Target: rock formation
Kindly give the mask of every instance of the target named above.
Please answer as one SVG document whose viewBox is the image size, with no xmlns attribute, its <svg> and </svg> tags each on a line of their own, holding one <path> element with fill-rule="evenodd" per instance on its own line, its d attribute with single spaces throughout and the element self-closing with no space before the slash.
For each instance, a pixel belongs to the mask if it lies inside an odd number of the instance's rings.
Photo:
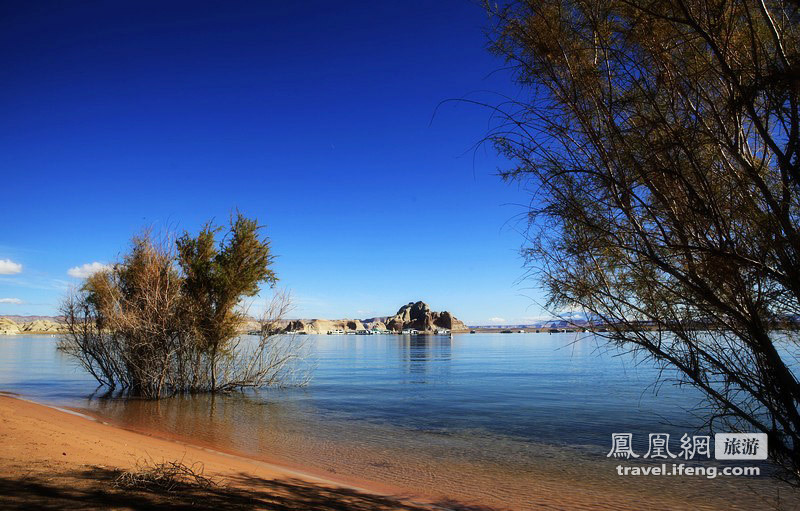
<svg viewBox="0 0 800 511">
<path fill-rule="evenodd" d="M 395 316 L 383 317 L 375 317 L 363 320 L 355 319 L 328 320 L 322 319 L 307 319 L 287 320 L 281 323 L 285 332 L 312 334 L 325 334 L 330 331 L 341 330 L 345 332 L 353 332 L 371 330 L 399 332 L 406 329 L 413 329 L 423 332 L 432 332 L 439 329 L 445 329 L 455 332 L 468 331 L 468 327 L 449 312 L 434 312 L 422 301 L 407 304 L 400 308 Z M 57 334 L 65 331 L 66 325 L 57 321 L 61 318 L 31 317 L 29 321 L 24 321 L 27 317 L 16 316 L 12 319 L 7 317 L 0 317 L 0 335 L 29 334 Z M 257 331 L 260 325 L 254 321 L 248 321 L 242 324 L 241 333 Z"/>
<path fill-rule="evenodd" d="M 433 332 L 440 329 L 446 329 L 454 332 L 469 331 L 468 327 L 447 311 L 439 312 L 432 311 L 429 306 L 421 301 L 402 306 L 394 316 L 384 317 L 375 317 L 363 320 L 353 319 L 332 320 L 314 319 L 299 319 L 286 322 L 285 331 L 289 332 L 311 334 L 324 334 L 330 331 L 339 330 L 349 332 L 366 330 L 391 331 L 399 332 L 405 329 L 413 329 L 423 332 Z"/>
<path fill-rule="evenodd" d="M 315 319 L 305 320 L 307 319 L 290 320 L 285 328 L 285 332 L 290 332 L 310 334 L 325 334 L 329 331 L 337 330 L 352 331 L 366 330 L 367 329 L 361 320 L 354 319 L 333 320 Z"/>
<path fill-rule="evenodd" d="M 21 326 L 21 333 L 58 333 L 63 331 L 67 328 L 65 324 L 44 320 L 37 320 L 29 323 L 23 323 Z"/>
<path fill-rule="evenodd" d="M 17 322 L 9 318 L 4 317 L 0 317 L 0 335 L 29 334 L 56 334 L 65 331 L 67 325 L 48 319 L 38 319 L 27 322 Z"/>
<path fill-rule="evenodd" d="M 388 330 L 384 322 L 384 321 L 377 319 L 373 318 L 370 320 L 364 320 L 364 325 L 366 329 L 371 330 L 376 330 L 383 331 Z"/>
<path fill-rule="evenodd" d="M 395 315 L 387 319 L 385 323 L 388 330 L 397 331 L 401 331 L 404 329 L 414 329 L 429 332 L 438 329 L 447 329 L 455 332 L 468 330 L 467 326 L 447 311 L 439 312 L 431 311 L 430 307 L 422 301 L 415 302 L 417 303 L 412 302 L 400 308 Z"/>
<path fill-rule="evenodd" d="M 0 335 L 14 335 L 19 333 L 19 326 L 13 321 L 9 319 L 4 318 L 0 318 Z"/>
</svg>

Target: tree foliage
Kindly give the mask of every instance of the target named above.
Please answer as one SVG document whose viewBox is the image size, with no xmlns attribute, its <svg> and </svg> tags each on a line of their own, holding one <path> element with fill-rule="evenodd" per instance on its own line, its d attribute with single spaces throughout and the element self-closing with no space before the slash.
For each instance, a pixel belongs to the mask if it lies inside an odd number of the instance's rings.
<svg viewBox="0 0 800 511">
<path fill-rule="evenodd" d="M 215 236 L 222 230 L 208 223 L 195 238 L 186 232 L 173 244 L 155 240 L 148 234 L 134 238 L 130 252 L 111 269 L 89 276 L 79 291 L 68 296 L 61 308 L 69 328 L 60 345 L 62 349 L 75 357 L 100 383 L 112 390 L 119 387 L 137 395 L 154 398 L 178 392 L 227 391 L 289 381 L 292 362 L 300 356 L 300 344 L 278 335 L 278 321 L 288 312 L 290 305 L 287 294 L 278 293 L 262 319 L 258 340 L 241 339 L 239 333 L 247 317 L 238 307 L 243 298 L 256 295 L 262 282 L 272 286 L 278 280 L 271 268 L 272 260 L 269 238 L 262 236 L 257 222 L 237 214 L 231 221 L 229 230 L 218 243 Z"/>
<path fill-rule="evenodd" d="M 237 311 L 236 306 L 243 297 L 251 297 L 257 294 L 261 283 L 275 284 L 278 278 L 270 268 L 273 258 L 270 252 L 270 239 L 259 237 L 259 227 L 256 221 L 237 214 L 225 239 L 218 245 L 215 238 L 220 229 L 207 223 L 196 238 L 184 233 L 176 242 L 178 263 L 183 273 L 182 287 L 185 306 L 189 312 L 185 315 L 192 320 L 191 326 L 196 342 L 212 359 L 211 386 L 216 387 L 215 359 L 221 355 L 227 355 L 226 349 L 230 340 L 234 338 L 244 318 L 241 311 Z"/>
<path fill-rule="evenodd" d="M 490 138 L 514 165 L 502 175 L 525 184 L 532 192 L 526 253 L 533 272 L 540 278 L 554 308 L 579 307 L 608 330 L 608 338 L 633 348 L 677 371 L 680 381 L 698 387 L 709 398 L 711 426 L 721 420 L 726 427 L 768 433 L 771 456 L 785 467 L 791 480 L 800 481 L 800 388 L 797 377 L 797 324 L 800 318 L 800 35 L 798 4 L 779 0 L 702 1 L 578 0 L 532 0 L 488 7 L 497 23 L 491 34 L 492 50 L 506 58 L 522 88 L 523 99 L 510 99 L 496 108 L 499 120 Z"/>
</svg>

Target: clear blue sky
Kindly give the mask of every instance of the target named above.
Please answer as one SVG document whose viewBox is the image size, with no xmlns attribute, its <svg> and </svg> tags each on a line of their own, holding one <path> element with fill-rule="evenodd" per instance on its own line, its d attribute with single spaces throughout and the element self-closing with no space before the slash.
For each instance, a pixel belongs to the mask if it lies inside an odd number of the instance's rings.
<svg viewBox="0 0 800 511">
<path fill-rule="evenodd" d="M 21 0 L 0 4 L 0 85 L 0 274 L 0 314 L 53 314 L 66 289 L 81 282 L 67 271 L 85 264 L 112 262 L 127 247 L 130 236 L 145 226 L 196 231 L 206 219 L 226 220 L 234 207 L 264 223 L 273 242 L 280 284 L 295 294 L 297 317 L 364 317 L 394 313 L 401 304 L 420 299 L 472 323 L 519 322 L 542 313 L 527 296 L 532 282 L 517 283 L 524 271 L 518 251 L 523 239 L 514 229 L 527 195 L 494 175 L 498 162 L 490 147 L 473 152 L 473 145 L 486 133 L 490 112 L 463 104 L 446 104 L 433 116 L 439 101 L 461 97 L 487 98 L 481 90 L 516 94 L 502 63 L 486 52 L 484 31 L 488 21 L 478 2 L 466 0 L 347 2 L 180 1 L 50 2 Z"/>
</svg>

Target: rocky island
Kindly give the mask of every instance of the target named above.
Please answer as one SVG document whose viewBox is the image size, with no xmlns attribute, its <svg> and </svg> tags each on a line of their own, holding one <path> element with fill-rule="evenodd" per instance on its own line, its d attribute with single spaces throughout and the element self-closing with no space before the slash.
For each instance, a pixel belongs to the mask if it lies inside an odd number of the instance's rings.
<svg viewBox="0 0 800 511">
<path fill-rule="evenodd" d="M 425 302 L 417 301 L 403 305 L 393 316 L 374 317 L 366 319 L 305 319 L 287 320 L 282 323 L 284 332 L 307 334 L 325 334 L 329 332 L 340 332 L 345 333 L 378 331 L 383 332 L 399 333 L 405 330 L 415 330 L 421 333 L 433 333 L 437 331 L 464 332 L 470 330 L 465 324 L 447 311 L 435 312 Z M 31 334 L 58 334 L 64 332 L 66 327 L 61 318 L 38 316 L 0 316 L 0 335 Z M 252 331 L 258 328 L 257 322 L 249 321 L 241 327 L 242 332 Z"/>
<path fill-rule="evenodd" d="M 347 319 L 335 320 L 313 319 L 301 319 L 288 321 L 284 331 L 308 334 L 324 334 L 330 331 L 354 332 L 365 331 L 384 331 L 400 333 L 404 330 L 416 330 L 422 333 L 432 333 L 438 330 L 448 330 L 452 332 L 458 332 L 469 331 L 468 327 L 449 312 L 445 311 L 439 312 L 432 311 L 428 305 L 420 300 L 402 306 L 395 315 L 365 319 Z"/>
</svg>

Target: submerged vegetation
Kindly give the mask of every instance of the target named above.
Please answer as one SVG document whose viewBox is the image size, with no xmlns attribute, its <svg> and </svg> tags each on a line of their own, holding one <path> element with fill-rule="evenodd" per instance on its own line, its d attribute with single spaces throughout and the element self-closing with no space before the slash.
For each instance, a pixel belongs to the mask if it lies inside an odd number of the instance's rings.
<svg viewBox="0 0 800 511">
<path fill-rule="evenodd" d="M 273 287 L 277 279 L 271 268 L 272 260 L 269 238 L 261 235 L 258 223 L 239 214 L 231 220 L 228 231 L 218 243 L 216 238 L 221 229 L 208 223 L 195 238 L 185 233 L 173 244 L 165 240 L 157 241 L 149 233 L 133 238 L 131 251 L 109 270 L 96 273 L 88 277 L 80 289 L 67 297 L 61 307 L 67 328 L 59 345 L 60 349 L 76 358 L 99 383 L 111 390 L 119 388 L 141 397 L 156 398 L 183 392 L 223 392 L 252 387 L 303 382 L 295 372 L 295 362 L 301 357 L 302 345 L 292 337 L 279 334 L 278 323 L 291 307 L 287 294 L 278 292 L 263 314 L 257 339 L 239 337 L 239 330 L 246 317 L 238 307 L 244 298 L 255 296 L 263 282 Z"/>
</svg>

